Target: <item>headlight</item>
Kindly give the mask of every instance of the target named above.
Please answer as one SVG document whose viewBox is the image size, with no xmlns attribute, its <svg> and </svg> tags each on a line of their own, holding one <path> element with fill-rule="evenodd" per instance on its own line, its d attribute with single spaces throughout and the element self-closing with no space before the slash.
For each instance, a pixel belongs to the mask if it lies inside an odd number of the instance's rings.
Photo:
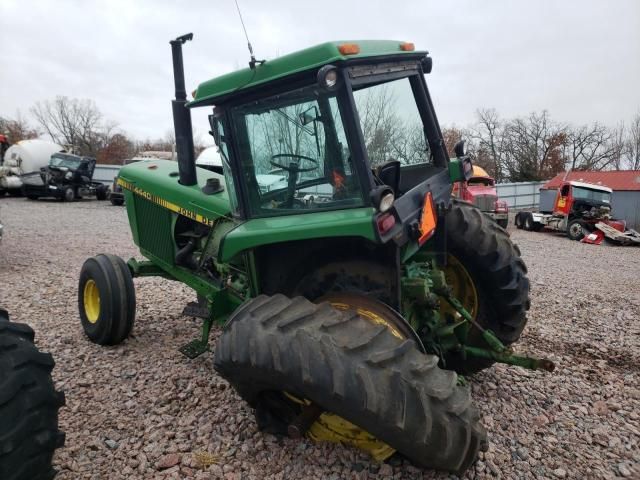
<svg viewBox="0 0 640 480">
<path fill-rule="evenodd" d="M 67 180 L 71 179 L 73 175 L 70 171 L 65 174 L 65 179 L 67 179 Z"/>
<path fill-rule="evenodd" d="M 395 199 L 394 194 L 390 192 L 386 194 L 381 198 L 379 206 L 379 211 L 381 212 L 385 212 L 389 210 L 392 206 Z"/>
<path fill-rule="evenodd" d="M 334 65 L 326 65 L 319 69 L 317 76 L 317 80 L 319 85 L 323 88 L 329 90 L 333 90 L 337 88 L 339 79 L 337 69 Z"/>
</svg>

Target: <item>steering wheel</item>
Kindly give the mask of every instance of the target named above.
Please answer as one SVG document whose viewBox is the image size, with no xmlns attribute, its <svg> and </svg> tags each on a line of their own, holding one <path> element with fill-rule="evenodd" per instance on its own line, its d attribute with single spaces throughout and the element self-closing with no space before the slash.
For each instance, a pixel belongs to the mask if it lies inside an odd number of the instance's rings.
<svg viewBox="0 0 640 480">
<path fill-rule="evenodd" d="M 295 201 L 295 197 L 296 185 L 298 180 L 298 176 L 300 173 L 307 172 L 314 170 L 318 167 L 318 163 L 315 159 L 302 155 L 290 153 L 283 153 L 274 155 L 270 161 L 271 165 L 289 172 L 289 176 L 287 184 L 287 198 L 283 204 L 284 208 L 293 208 Z M 315 165 L 310 168 L 299 168 L 299 163 L 293 162 L 286 166 L 274 161 L 279 158 L 285 158 L 287 157 L 300 160 L 307 160 L 313 163 Z"/>
<path fill-rule="evenodd" d="M 307 156 L 297 154 L 289 153 L 283 153 L 279 154 L 273 155 L 269 163 L 274 166 L 282 169 L 286 171 L 291 172 L 299 173 L 308 172 L 314 170 L 318 167 L 318 161 L 314 159 Z M 281 164 L 273 161 L 279 158 L 288 158 L 286 157 L 301 160 L 307 160 L 313 163 L 314 165 L 313 167 L 302 169 L 299 168 L 299 163 L 291 163 L 287 166 Z"/>
</svg>

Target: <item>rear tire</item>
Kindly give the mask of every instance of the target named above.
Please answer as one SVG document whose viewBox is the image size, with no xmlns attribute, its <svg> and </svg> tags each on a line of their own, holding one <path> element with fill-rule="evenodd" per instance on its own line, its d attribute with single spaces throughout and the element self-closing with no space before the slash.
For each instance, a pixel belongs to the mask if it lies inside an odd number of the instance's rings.
<svg viewBox="0 0 640 480">
<path fill-rule="evenodd" d="M 261 428 L 279 422 L 285 427 L 297 413 L 295 402 L 274 402 L 273 397 L 284 392 L 306 399 L 358 426 L 392 447 L 419 466 L 461 473 L 475 461 L 478 451 L 486 442 L 486 433 L 480 423 L 477 409 L 472 406 L 468 387 L 456 386 L 457 377 L 454 372 L 438 369 L 438 357 L 421 353 L 413 341 L 395 336 L 383 325 L 374 323 L 352 311 L 340 311 L 328 303 L 314 304 L 302 297 L 290 298 L 277 294 L 271 297 L 262 295 L 247 302 L 232 315 L 217 343 L 214 368 L 233 385 L 243 399 L 256 409 L 257 419 Z"/>
<path fill-rule="evenodd" d="M 39 480 L 52 479 L 56 473 L 51 464 L 54 450 L 63 446 L 65 438 L 64 434 L 58 428 L 58 410 L 65 402 L 64 394 L 55 390 L 51 377 L 54 361 L 50 354 L 40 352 L 33 342 L 34 338 L 34 331 L 28 325 L 10 322 L 6 311 L 0 309 L 0 478 L 4 480 Z"/>
<path fill-rule="evenodd" d="M 523 219 L 522 212 L 518 212 L 515 216 L 514 221 L 514 223 L 517 229 L 523 229 Z"/>
<path fill-rule="evenodd" d="M 131 273 L 126 263 L 119 257 L 112 255 L 100 254 L 86 260 L 83 265 L 80 274 L 78 294 L 78 301 L 81 323 L 86 335 L 92 342 L 102 345 L 117 345 L 127 338 L 133 328 L 136 307 L 135 292 Z"/>
<path fill-rule="evenodd" d="M 124 203 L 124 199 L 120 198 L 113 198 L 113 196 L 110 200 L 111 204 L 115 206 L 122 206 Z"/>
<path fill-rule="evenodd" d="M 510 239 L 509 234 L 487 218 L 479 209 L 467 203 L 454 201 L 451 211 L 447 214 L 445 222 L 449 252 L 460 261 L 468 272 L 477 291 L 478 299 L 478 309 L 475 320 L 485 328 L 491 329 L 504 344 L 508 345 L 517 341 L 527 322 L 526 313 L 530 306 L 529 293 L 529 283 L 526 265 L 520 256 L 520 252 Z M 445 366 L 467 374 L 479 371 L 492 365 L 494 361 L 477 358 L 463 358 L 457 354 L 450 353 L 445 355 Z M 488 348 L 477 328 L 471 327 L 467 343 L 472 346 Z"/>
</svg>

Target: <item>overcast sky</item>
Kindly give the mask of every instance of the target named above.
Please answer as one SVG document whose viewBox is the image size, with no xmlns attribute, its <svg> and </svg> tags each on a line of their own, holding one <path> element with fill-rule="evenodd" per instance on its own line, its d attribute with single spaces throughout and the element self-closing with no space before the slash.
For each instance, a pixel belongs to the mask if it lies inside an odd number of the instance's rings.
<svg viewBox="0 0 640 480">
<path fill-rule="evenodd" d="M 324 0 L 319 2 L 292 0 L 239 0 L 248 32 L 258 58 L 270 58 L 328 40 L 355 39 L 395 39 L 415 42 L 416 48 L 429 50 L 434 59 L 434 70 L 427 78 L 441 124 L 464 126 L 474 120 L 474 111 L 480 107 L 495 107 L 503 117 L 520 116 L 535 110 L 548 109 L 554 119 L 575 124 L 599 121 L 612 126 L 630 119 L 640 108 L 640 0 L 593 0 L 377 1 Z M 169 39 L 193 31 L 195 40 L 185 47 L 185 64 L 188 92 L 200 82 L 246 65 L 248 58 L 245 41 L 233 0 L 185 1 L 148 0 L 68 1 L 0 0 L 0 115 L 13 117 L 19 109 L 25 115 L 36 101 L 50 99 L 58 95 L 93 99 L 106 117 L 137 138 L 162 137 L 172 126 L 170 103 L 173 92 Z M 207 130 L 206 112 L 194 114 L 194 127 L 200 136 Z"/>
</svg>

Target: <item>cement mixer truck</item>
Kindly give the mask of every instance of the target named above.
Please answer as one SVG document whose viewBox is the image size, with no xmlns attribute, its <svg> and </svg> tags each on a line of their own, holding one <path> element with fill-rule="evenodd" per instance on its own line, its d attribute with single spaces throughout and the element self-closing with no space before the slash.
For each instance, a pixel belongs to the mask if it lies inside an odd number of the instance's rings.
<svg viewBox="0 0 640 480">
<path fill-rule="evenodd" d="M 0 165 L 0 197 L 6 193 L 15 194 L 20 194 L 23 182 L 20 175 L 39 171 L 43 167 L 47 166 L 52 155 L 55 153 L 64 151 L 64 147 L 49 141 L 34 139 L 29 140 L 22 140 L 11 146 L 7 149 Z"/>
</svg>

